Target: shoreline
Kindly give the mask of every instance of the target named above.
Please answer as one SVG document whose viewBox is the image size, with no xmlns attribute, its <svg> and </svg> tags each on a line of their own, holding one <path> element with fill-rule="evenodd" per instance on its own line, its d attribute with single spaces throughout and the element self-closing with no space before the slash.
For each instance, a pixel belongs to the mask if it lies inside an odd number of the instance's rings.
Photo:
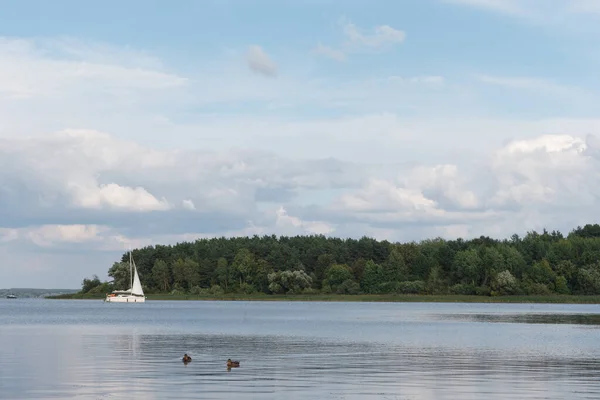
<svg viewBox="0 0 600 400">
<path fill-rule="evenodd" d="M 570 304 L 600 304 L 600 295 L 544 295 L 502 296 L 436 295 L 351 295 L 323 294 L 301 295 L 235 294 L 213 295 L 209 296 L 189 295 L 149 294 L 145 297 L 150 301 L 303 301 L 326 302 L 400 302 L 404 303 L 415 302 L 458 303 L 505 303 Z M 49 296 L 45 299 L 74 300 L 103 300 L 105 296 L 76 295 L 69 295 Z"/>
</svg>

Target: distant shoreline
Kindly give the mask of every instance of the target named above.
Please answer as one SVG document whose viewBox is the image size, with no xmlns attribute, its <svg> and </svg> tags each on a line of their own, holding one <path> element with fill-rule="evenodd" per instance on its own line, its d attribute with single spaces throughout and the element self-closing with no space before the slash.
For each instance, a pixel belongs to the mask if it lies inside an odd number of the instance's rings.
<svg viewBox="0 0 600 400">
<path fill-rule="evenodd" d="M 544 295 L 500 296 L 452 295 L 349 295 L 326 294 L 302 295 L 230 294 L 206 296 L 188 295 L 148 294 L 146 300 L 155 301 L 166 301 L 171 300 L 186 301 L 308 301 L 331 302 L 427 302 L 450 303 L 533 303 L 556 304 L 600 304 L 600 295 Z M 74 294 L 66 294 L 55 296 L 48 296 L 47 299 L 97 300 L 102 300 L 105 296 L 94 296 Z"/>
</svg>

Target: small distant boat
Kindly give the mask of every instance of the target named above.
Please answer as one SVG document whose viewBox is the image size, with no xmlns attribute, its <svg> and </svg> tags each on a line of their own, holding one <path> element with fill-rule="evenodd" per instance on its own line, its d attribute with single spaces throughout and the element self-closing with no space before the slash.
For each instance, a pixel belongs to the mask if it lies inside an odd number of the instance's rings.
<svg viewBox="0 0 600 400">
<path fill-rule="evenodd" d="M 13 294 L 10 294 L 5 297 L 8 299 L 16 299 L 17 297 L 17 296 Z"/>
<path fill-rule="evenodd" d="M 131 283 L 130 289 L 126 290 L 116 290 L 106 296 L 104 302 L 127 302 L 125 303 L 134 302 L 145 302 L 146 298 L 143 291 L 135 263 L 133 259 L 131 249 L 129 252 L 130 258 L 129 263 L 130 267 L 130 271 Z"/>
</svg>

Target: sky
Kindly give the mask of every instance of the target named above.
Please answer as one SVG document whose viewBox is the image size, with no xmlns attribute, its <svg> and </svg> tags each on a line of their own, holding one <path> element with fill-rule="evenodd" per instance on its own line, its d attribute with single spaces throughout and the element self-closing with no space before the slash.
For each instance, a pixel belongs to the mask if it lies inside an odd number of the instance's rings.
<svg viewBox="0 0 600 400">
<path fill-rule="evenodd" d="M 0 0 L 0 213 L 0 287 L 79 288 L 83 278 L 96 274 L 105 280 L 108 269 L 127 249 L 220 236 L 321 234 L 342 237 L 371 237 L 403 242 L 438 237 L 450 239 L 489 235 L 500 239 L 544 228 L 567 233 L 578 225 L 598 222 L 600 175 L 600 2 L 593 0 L 305 0 L 107 1 L 91 3 L 72 0 Z"/>
</svg>

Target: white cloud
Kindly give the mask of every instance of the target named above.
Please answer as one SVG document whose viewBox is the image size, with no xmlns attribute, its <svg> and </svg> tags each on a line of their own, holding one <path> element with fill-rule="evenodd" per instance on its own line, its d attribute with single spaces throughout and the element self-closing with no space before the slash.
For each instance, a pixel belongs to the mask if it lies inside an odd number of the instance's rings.
<svg viewBox="0 0 600 400">
<path fill-rule="evenodd" d="M 371 180 L 363 188 L 341 195 L 328 210 L 339 218 L 381 227 L 416 223 L 435 226 L 438 230 L 449 226 L 447 233 L 467 230 L 475 235 L 487 232 L 506 237 L 512 232 L 551 226 L 567 230 L 586 221 L 600 201 L 600 162 L 597 151 L 598 141 L 591 137 L 586 140 L 568 135 L 545 135 L 528 140 L 515 140 L 498 149 L 485 163 L 474 168 L 459 169 L 456 165 L 444 165 L 432 167 L 419 166 L 401 173 L 399 178 Z M 496 225 L 493 230 L 487 225 Z"/>
<path fill-rule="evenodd" d="M 319 43 L 313 51 L 314 54 L 321 55 L 337 61 L 344 61 L 349 53 L 357 53 L 367 51 L 373 51 L 387 49 L 392 46 L 403 43 L 406 37 L 405 32 L 386 25 L 380 25 L 375 27 L 371 33 L 365 33 L 353 23 L 345 20 L 342 23 L 342 30 L 346 40 L 344 41 L 339 49 Z"/>
<path fill-rule="evenodd" d="M 104 251 L 119 250 L 125 249 L 122 244 L 121 235 L 111 227 L 104 225 L 88 224 L 42 224 L 42 225 L 8 229 L 4 228 L 0 228 L 0 243 L 5 242 L 11 242 L 11 246 L 17 245 L 30 244 L 47 249 L 83 248 L 88 250 L 95 249 Z"/>
<path fill-rule="evenodd" d="M 518 18 L 538 24 L 545 24 L 569 26 L 571 30 L 580 29 L 576 25 L 587 18 L 600 16 L 600 3 L 595 0 L 555 0 L 551 1 L 545 0 L 439 0 L 443 3 L 455 4 L 461 6 L 471 7 L 491 12 L 499 13 Z"/>
<path fill-rule="evenodd" d="M 181 98 L 190 87 L 190 80 L 168 71 L 157 61 L 136 51 L 116 50 L 106 46 L 62 40 L 0 38 L 0 118 L 3 122 L 0 128 L 0 137 L 23 137 L 72 128 L 92 128 L 98 130 L 118 129 L 119 134 L 126 138 L 139 135 L 150 137 L 151 129 L 160 130 L 165 126 L 157 123 L 161 116 L 181 104 Z"/>
<path fill-rule="evenodd" d="M 63 70 L 52 68 L 57 59 L 46 48 L 59 46 L 7 39 L 6 48 L 17 47 L 19 65 L 35 64 L 43 72 L 14 75 L 9 79 L 0 77 L 0 85 L 26 86 L 40 74 L 45 74 L 43 82 L 57 82 L 57 90 L 47 95 L 38 92 L 34 97 L 18 100 L 0 95 L 0 137 L 20 137 L 77 127 L 89 127 L 156 148 L 201 148 L 221 152 L 233 148 L 259 148 L 292 157 L 336 157 L 344 160 L 379 161 L 430 159 L 446 155 L 450 147 L 459 152 L 470 151 L 477 146 L 491 146 L 513 136 L 544 133 L 539 124 L 532 122 L 497 120 L 478 120 L 472 116 L 488 111 L 490 94 L 480 97 L 470 88 L 441 75 L 397 75 L 349 80 L 328 80 L 301 75 L 274 80 L 255 80 L 226 66 L 205 68 L 207 73 L 190 78 L 169 74 L 183 83 L 166 89 L 160 86 L 127 87 L 127 82 L 118 77 L 110 84 L 90 84 L 89 88 L 71 83 L 70 75 L 81 61 L 92 65 L 94 60 L 109 64 L 126 60 L 116 69 L 137 71 L 140 66 L 164 75 L 166 68 L 144 56 L 136 62 L 137 52 L 129 55 L 110 50 L 108 55 L 96 54 L 98 45 L 86 51 L 72 51 L 67 54 L 84 55 L 89 59 L 59 58 L 68 67 Z M 535 105 L 554 97 L 561 103 L 594 105 L 589 98 L 575 101 L 576 90 L 567 98 L 559 91 L 542 93 L 533 89 L 527 91 L 531 98 L 521 99 Z M 253 113 L 243 113 L 226 109 L 224 113 L 196 113 L 180 115 L 175 110 L 208 108 L 232 104 L 235 110 L 239 105 L 252 103 Z M 85 155 L 101 149 L 107 161 L 116 157 L 99 142 L 91 147 L 80 147 L 82 169 L 87 169 Z M 274 114 L 270 105 L 280 102 L 289 106 Z M 98 134 L 92 131 L 70 129 L 68 135 Z M 325 116 L 304 118 L 299 109 Z M 426 154 L 416 154 L 424 145 L 428 149 Z M 156 155 L 148 154 L 146 163 L 151 163 Z M 151 194 L 161 201 L 161 196 L 144 187 Z M 98 187 L 93 180 L 85 185 Z M 553 130 L 552 122 L 542 122 Z M 45 152 L 40 151 L 38 156 L 43 160 Z M 337 145 L 342 138 L 346 146 Z M 124 186 L 137 187 L 136 182 Z M 117 90 L 118 83 L 126 87 Z M 579 122 L 566 120 L 571 125 Z M 430 141 L 431 134 L 438 139 Z"/>
<path fill-rule="evenodd" d="M 20 230 L 25 232 L 25 236 L 34 243 L 39 246 L 46 247 L 54 245 L 57 243 L 81 243 L 93 241 L 97 241 L 101 232 L 109 229 L 108 228 L 96 225 L 83 225 L 79 224 L 73 225 L 60 225 L 43 225 L 39 227 L 22 229 Z"/>
<path fill-rule="evenodd" d="M 534 116 L 551 118 L 555 115 L 596 115 L 597 110 L 595 106 L 599 92 L 593 84 L 583 84 L 581 78 L 575 85 L 572 78 L 562 78 L 558 79 L 530 76 L 516 76 L 485 74 L 474 74 L 474 83 L 479 93 L 480 104 L 496 110 L 503 109 L 513 113 L 528 115 L 530 119 Z"/>
<path fill-rule="evenodd" d="M 585 13 L 596 14 L 600 15 L 600 3 L 596 0 L 577 0 L 569 2 L 568 6 L 572 12 L 581 13 Z"/>
<path fill-rule="evenodd" d="M 539 93 L 543 92 L 558 95 L 576 97 L 581 100 L 582 97 L 587 97 L 587 94 L 581 89 L 555 83 L 546 79 L 531 77 L 514 77 L 485 75 L 477 75 L 476 78 L 482 82 L 487 84 L 500 86 L 515 89 L 528 90 L 535 91 Z"/>
<path fill-rule="evenodd" d="M 87 221 L 94 224 L 111 224 L 128 230 L 131 212 L 143 212 L 145 216 L 139 217 L 135 235 L 148 229 L 169 234 L 199 225 L 209 231 L 243 229 L 251 218 L 260 221 L 266 217 L 257 207 L 257 202 L 292 197 L 300 190 L 327 189 L 339 186 L 352 187 L 365 173 L 357 174 L 354 165 L 333 160 L 294 161 L 281 158 L 271 153 L 251 151 L 231 151 L 219 153 L 196 150 L 185 151 L 173 150 L 156 151 L 128 141 L 119 140 L 98 132 L 62 132 L 57 134 L 27 139 L 6 139 L 0 143 L 0 159 L 4 162 L 0 167 L 0 216 L 6 228 L 20 227 L 23 218 L 33 224 L 51 220 L 53 225 L 61 225 L 68 221 Z M 312 229 L 310 221 L 301 228 Z"/>
<path fill-rule="evenodd" d="M 0 93 L 12 100 L 27 99 L 49 96 L 61 96 L 65 87 L 77 87 L 79 92 L 86 92 L 93 88 L 96 93 L 130 95 L 132 90 L 147 90 L 166 89 L 182 86 L 187 83 L 187 79 L 171 74 L 143 68 L 139 66 L 126 66 L 122 64 L 110 63 L 111 59 L 91 61 L 85 58 L 67 59 L 60 58 L 63 53 L 54 51 L 60 42 L 34 41 L 4 38 L 0 38 L 0 74 L 3 78 Z M 47 60 L 42 64 L 35 62 L 43 53 Z M 71 54 L 82 56 L 93 52 L 84 53 L 83 48 L 78 51 Z M 49 57 L 41 51 L 49 53 Z"/>
<path fill-rule="evenodd" d="M 522 153 L 532 153 L 539 150 L 549 153 L 572 152 L 579 154 L 583 152 L 587 149 L 587 145 L 583 139 L 566 135 L 546 135 L 530 140 L 518 140 L 510 143 L 498 152 L 500 157 Z"/>
<path fill-rule="evenodd" d="M 4 152 L 20 162 L 9 173 L 12 180 L 0 179 L 3 192 L 1 213 L 0 242 L 8 245 L 28 243 L 48 249 L 86 249 L 119 253 L 130 245 L 134 247 L 225 235 L 282 234 L 326 234 L 348 236 L 374 235 L 391 240 L 410 240 L 439 235 L 449 237 L 456 234 L 508 236 L 512 233 L 543 227 L 566 229 L 587 221 L 600 202 L 600 169 L 598 140 L 567 135 L 545 135 L 527 139 L 510 141 L 487 157 L 483 154 L 476 164 L 462 161 L 455 164 L 367 166 L 355 169 L 353 165 L 330 160 L 327 165 L 317 161 L 290 161 L 265 153 L 230 153 L 155 151 L 133 143 L 116 140 L 105 134 L 62 134 L 36 139 L 4 141 Z M 111 177 L 114 192 L 100 190 L 86 202 L 71 198 L 67 182 L 73 180 L 102 182 L 103 176 Z M 322 191 L 335 190 L 341 194 L 318 202 L 296 203 L 293 196 L 314 189 Z M 172 206 L 136 219 L 128 217 L 141 205 L 153 208 L 158 197 Z M 36 182 L 19 196 L 22 186 L 17 182 Z M 72 200 L 68 213 L 63 212 L 65 198 Z M 19 226 L 19 218 L 27 218 L 27 226 Z M 36 156 L 43 148 L 47 151 L 44 159 Z M 136 192 L 133 187 L 151 188 Z M 101 205 L 108 207 L 98 209 L 88 207 Z M 86 148 L 100 151 L 85 153 Z"/>
<path fill-rule="evenodd" d="M 322 43 L 318 43 L 313 52 L 314 54 L 321 55 L 328 58 L 338 61 L 345 61 L 347 58 L 346 54 L 341 50 L 335 49 L 331 47 L 323 45 Z"/>
<path fill-rule="evenodd" d="M 333 233 L 336 229 L 333 225 L 323 221 L 304 221 L 298 217 L 290 216 L 282 205 L 276 212 L 276 221 L 275 226 L 284 234 L 294 235 L 299 233 L 299 232 L 307 234 L 320 234 L 324 235 Z"/>
<path fill-rule="evenodd" d="M 19 238 L 19 234 L 17 229 L 1 228 L 0 226 L 0 243 L 5 243 L 13 241 Z"/>
<path fill-rule="evenodd" d="M 84 267 L 70 270 L 76 283 L 93 272 L 102 273 L 130 244 L 134 247 L 223 235 L 284 234 L 291 235 L 312 233 L 345 236 L 373 235 L 391 240 L 410 240 L 436 236 L 492 234 L 499 237 L 543 226 L 566 229 L 589 221 L 598 205 L 598 140 L 586 134 L 600 134 L 600 120 L 561 118 L 523 120 L 488 117 L 486 97 L 479 97 L 476 89 L 440 73 L 362 77 L 353 80 L 321 78 L 293 71 L 275 80 L 251 78 L 238 56 L 233 62 L 205 66 L 199 74 L 184 78 L 147 54 L 67 41 L 42 42 L 7 39 L 0 43 L 0 120 L 0 255 L 24 268 L 47 268 L 46 277 L 62 270 L 70 252 L 97 252 Z M 344 54 L 385 49 L 403 42 L 403 35 L 385 27 L 366 34 L 354 27 L 346 31 L 348 44 L 340 50 Z M 487 75 L 487 91 L 502 87 L 531 93 L 533 100 L 564 96 L 560 83 Z M 32 245 L 50 255 L 53 265 L 46 267 L 42 258 L 26 257 Z M 0 267 L 0 281 L 13 275 Z M 273 112 L 273 104 L 287 105 Z M 242 113 L 239 106 L 253 104 Z M 217 114 L 215 106 L 226 107 Z"/>
<path fill-rule="evenodd" d="M 253 72 L 267 76 L 272 77 L 277 76 L 277 68 L 275 64 L 268 55 L 260 46 L 256 45 L 252 45 L 248 47 L 246 55 L 246 61 L 249 67 Z"/>
<path fill-rule="evenodd" d="M 101 208 L 105 206 L 132 211 L 149 211 L 166 210 L 171 207 L 164 199 L 160 201 L 141 187 L 132 188 L 130 187 L 124 187 L 114 183 L 87 186 L 87 187 L 68 183 L 68 190 L 73 193 L 74 201 L 74 205 L 85 208 Z"/>
<path fill-rule="evenodd" d="M 7 140 L 0 143 L 0 153 L 6 164 L 0 176 L 5 176 L 0 185 L 5 194 L 4 203 L 15 201 L 14 206 L 21 206 L 17 191 L 20 185 L 28 185 L 35 181 L 40 187 L 30 189 L 39 194 L 37 205 L 48 207 L 67 204 L 73 207 L 99 209 L 104 207 L 129 211 L 152 211 L 169 209 L 170 205 L 163 200 L 159 200 L 142 187 L 130 187 L 113 182 L 98 182 L 98 175 L 105 171 L 113 169 L 150 168 L 166 165 L 167 161 L 156 158 L 156 152 L 148 151 L 142 152 L 141 148 L 133 144 L 115 141 L 107 135 L 95 132 L 77 131 L 68 131 L 43 138 L 20 140 Z M 135 158 L 130 156 L 138 154 Z"/>
<path fill-rule="evenodd" d="M 194 210 L 196 209 L 194 204 L 192 200 L 187 199 L 183 199 L 182 202 L 183 207 L 189 210 Z"/>
<path fill-rule="evenodd" d="M 435 76 L 415 76 L 406 78 L 401 76 L 389 76 L 388 80 L 397 83 L 414 84 L 437 85 L 441 85 L 445 83 L 445 78 L 441 76 L 433 75 Z"/>
<path fill-rule="evenodd" d="M 220 225 L 231 231 L 245 229 L 250 219 L 267 230 L 276 213 L 266 215 L 258 203 L 266 201 L 294 206 L 294 197 L 307 191 L 342 190 L 346 192 L 334 203 L 349 212 L 364 213 L 401 213 L 412 221 L 423 215 L 428 221 L 453 217 L 456 212 L 490 212 L 490 208 L 517 208 L 524 204 L 566 204 L 570 201 L 591 204 L 596 197 L 591 188 L 586 188 L 585 180 L 594 178 L 593 137 L 584 139 L 569 135 L 547 135 L 532 139 L 512 141 L 495 152 L 482 167 L 463 163 L 435 165 L 383 164 L 348 163 L 331 160 L 314 160 L 294 161 L 264 152 L 159 151 L 94 132 L 69 132 L 38 138 L 6 140 L 0 143 L 0 158 L 5 162 L 0 181 L 2 219 L 7 229 L 18 227 L 17 218 L 26 218 L 34 224 L 50 220 L 56 225 L 87 220 L 91 224 L 113 224 L 118 229 L 130 229 L 124 211 L 161 211 L 142 218 L 145 223 L 127 235 L 140 235 L 146 229 L 167 234 L 201 225 L 211 233 Z M 319 215 L 293 215 L 306 223 L 298 224 L 283 214 L 279 218 L 299 228 L 299 232 L 330 230 L 324 225 L 338 224 Z M 191 212 L 197 217 L 173 218 L 171 212 L 186 215 Z M 451 126 L 447 126 L 450 147 L 455 140 Z M 82 191 L 73 191 L 73 182 L 77 183 Z M 526 125 L 520 129 L 531 129 L 535 125 Z M 497 126 L 498 131 L 505 131 L 506 126 Z M 229 221 L 223 226 L 218 219 Z M 600 132 L 600 124 L 596 124 L 596 132 Z M 13 235 L 9 229 L 4 235 Z"/>
<path fill-rule="evenodd" d="M 336 115 L 358 115 L 403 112 L 428 114 L 433 107 L 452 115 L 458 105 L 465 105 L 464 89 L 455 86 L 439 84 L 443 77 L 435 75 L 396 76 L 392 79 L 377 76 L 366 79 L 324 79 L 293 70 L 278 79 L 257 80 L 246 73 L 238 57 L 204 65 L 194 75 L 187 77 L 168 72 L 166 67 L 144 55 L 137 61 L 138 53 L 109 49 L 107 56 L 101 53 L 103 47 L 96 45 L 77 45 L 74 51 L 55 50 L 73 47 L 70 42 L 5 39 L 0 43 L 0 119 L 4 122 L 0 127 L 0 137 L 20 137 L 43 134 L 53 131 L 99 130 L 159 148 L 198 147 L 220 150 L 234 146 L 242 147 L 262 143 L 269 149 L 270 144 L 286 141 L 279 131 L 297 123 L 299 109 Z M 82 70 L 103 71 L 99 80 L 79 76 Z M 301 140 L 302 146 L 285 145 L 290 148 L 306 148 L 307 141 Z M 285 108 L 273 112 L 273 105 L 284 104 Z M 430 90 L 436 90 L 435 99 L 431 98 Z M 252 113 L 243 110 L 251 104 Z M 228 132 L 218 131 L 226 125 Z M 206 110 L 191 113 L 184 110 Z"/>
<path fill-rule="evenodd" d="M 364 34 L 357 26 L 349 22 L 344 27 L 344 33 L 348 40 L 349 45 L 358 46 L 362 46 L 376 48 L 382 47 L 388 45 L 398 44 L 403 42 L 406 36 L 404 32 L 393 28 L 387 25 L 375 26 L 373 34 Z"/>
<path fill-rule="evenodd" d="M 559 207 L 590 206 L 597 202 L 600 191 L 596 190 L 600 177 L 600 173 L 596 172 L 598 162 L 583 139 L 565 135 L 547 135 L 526 141 L 514 141 L 497 152 L 492 162 L 493 175 L 497 182 L 498 188 L 489 202 L 494 206 L 526 207 L 547 205 Z"/>
<path fill-rule="evenodd" d="M 390 182 L 383 180 L 374 180 L 370 181 L 364 189 L 357 193 L 342 195 L 339 200 L 339 207 L 351 212 L 398 212 L 400 211 L 409 213 L 418 212 L 427 212 L 435 209 L 436 205 L 435 201 L 427 198 L 419 191 L 411 188 L 398 187 Z"/>
<path fill-rule="evenodd" d="M 75 224 L 69 225 L 57 224 L 12 229 L 0 228 L 0 243 L 14 242 L 18 241 L 20 244 L 31 243 L 37 246 L 48 249 L 64 249 L 84 246 L 88 249 L 93 249 L 103 251 L 122 251 L 130 247 L 135 248 L 153 245 L 191 241 L 201 238 L 211 238 L 213 234 L 188 232 L 183 234 L 169 233 L 148 236 L 141 233 L 131 236 L 120 233 L 119 230 L 105 225 L 92 225 Z M 313 234 L 329 234 L 335 231 L 335 227 L 323 221 L 304 221 L 297 217 L 289 215 L 281 205 L 278 209 L 268 210 L 265 214 L 269 220 L 273 222 L 272 226 L 257 225 L 248 220 L 247 226 L 239 230 L 220 232 L 225 236 L 251 236 L 257 234 L 270 234 L 273 230 L 282 235 Z"/>
<path fill-rule="evenodd" d="M 407 185 L 413 187 L 418 187 L 420 190 L 433 193 L 442 201 L 446 203 L 446 207 L 456 207 L 460 209 L 472 209 L 480 207 L 480 202 L 476 194 L 467 187 L 468 183 L 459 169 L 456 165 L 439 165 L 431 167 L 416 167 L 412 172 L 405 180 Z"/>
</svg>

